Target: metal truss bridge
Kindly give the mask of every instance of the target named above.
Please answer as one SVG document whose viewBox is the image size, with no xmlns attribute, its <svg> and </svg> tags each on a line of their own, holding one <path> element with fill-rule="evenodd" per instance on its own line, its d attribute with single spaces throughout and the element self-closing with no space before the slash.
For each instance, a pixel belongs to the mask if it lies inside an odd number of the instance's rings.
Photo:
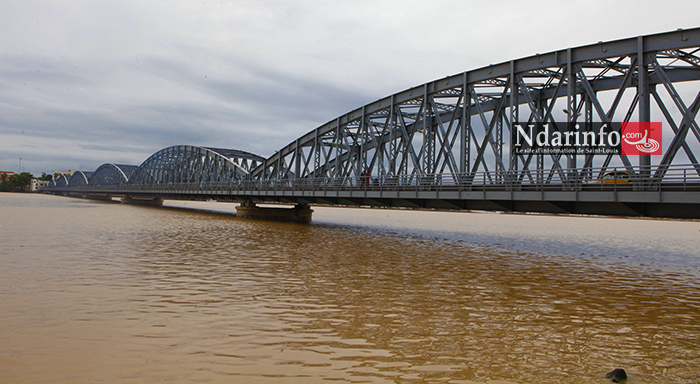
<svg viewBox="0 0 700 384">
<path fill-rule="evenodd" d="M 129 199 L 210 199 L 250 203 L 261 202 L 407 207 L 640 216 L 700 218 L 700 165 L 694 152 L 700 153 L 700 130 L 697 117 L 700 104 L 700 27 L 595 44 L 535 55 L 460 73 L 398 92 L 341 115 L 291 142 L 267 158 L 242 151 L 182 145 L 166 148 L 152 155 L 139 166 L 104 164 L 92 173 L 82 172 L 55 180 L 47 192 L 96 197 L 119 196 Z M 516 154 L 512 137 L 517 122 L 547 124 L 579 123 L 583 128 L 596 123 L 629 122 L 663 122 L 662 155 L 584 154 Z"/>
</svg>

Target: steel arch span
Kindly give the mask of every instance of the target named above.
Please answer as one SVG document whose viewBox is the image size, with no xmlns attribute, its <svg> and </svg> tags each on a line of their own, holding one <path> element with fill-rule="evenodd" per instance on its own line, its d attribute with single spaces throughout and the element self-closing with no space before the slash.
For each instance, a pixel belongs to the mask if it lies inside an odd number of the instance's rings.
<svg viewBox="0 0 700 384">
<path fill-rule="evenodd" d="M 106 164 L 96 171 L 87 186 L 69 188 L 66 179 L 51 187 L 55 192 L 112 195 L 144 201 L 161 201 L 165 199 L 212 199 L 247 202 L 244 209 L 255 213 L 254 202 L 279 202 L 303 205 L 316 203 L 348 205 L 390 206 L 613 215 L 700 218 L 700 164 L 695 153 L 700 153 L 700 27 L 594 44 L 535 55 L 460 73 L 398 92 L 341 115 L 291 142 L 267 159 L 247 152 L 185 145 L 169 147 L 155 153 L 129 174 L 119 167 Z M 580 126 L 583 133 L 592 133 L 594 126 L 639 122 L 662 123 L 662 135 L 657 139 L 662 155 L 611 153 L 515 152 L 513 134 L 521 126 L 548 124 L 562 136 L 561 126 Z"/>
<path fill-rule="evenodd" d="M 246 152 L 237 150 L 209 148 L 186 145 L 180 145 L 162 149 L 151 156 L 140 165 L 129 179 L 128 184 L 133 185 L 143 185 L 164 184 L 168 185 L 186 183 L 228 183 L 240 181 L 248 177 L 251 169 L 261 163 L 265 158 Z"/>
<path fill-rule="evenodd" d="M 57 176 L 59 177 L 53 179 L 53 185 L 58 188 L 64 188 L 69 186 L 69 179 L 66 175 L 62 175 Z"/>
<path fill-rule="evenodd" d="M 70 178 L 68 181 L 68 186 L 71 187 L 77 187 L 84 186 L 88 185 L 89 180 L 91 176 L 94 173 L 90 172 L 76 171 Z"/>
<path fill-rule="evenodd" d="M 644 178 L 656 183 L 664 182 L 671 166 L 690 164 L 696 177 L 700 175 L 700 166 L 694 153 L 700 150 L 700 129 L 696 120 L 700 102 L 700 28 L 594 44 L 531 56 L 461 73 L 420 85 L 375 101 L 336 118 L 306 134 L 278 151 L 252 172 L 252 179 L 267 181 L 294 179 L 330 180 L 349 187 L 367 183 L 367 177 L 384 182 L 413 185 L 426 181 L 457 184 L 467 188 L 474 184 L 501 185 L 506 182 L 519 186 L 566 183 L 570 181 L 585 182 L 593 180 L 614 168 L 623 169 L 635 178 Z M 579 123 L 583 126 L 595 122 L 608 123 L 613 122 L 662 121 L 664 127 L 663 156 L 512 154 L 511 137 L 516 122 L 543 123 Z"/>
<path fill-rule="evenodd" d="M 134 165 L 129 165 L 106 163 L 97 168 L 93 173 L 89 180 L 89 184 L 91 187 L 110 186 L 117 186 L 127 184 L 131 176 L 136 170 L 139 167 Z"/>
</svg>

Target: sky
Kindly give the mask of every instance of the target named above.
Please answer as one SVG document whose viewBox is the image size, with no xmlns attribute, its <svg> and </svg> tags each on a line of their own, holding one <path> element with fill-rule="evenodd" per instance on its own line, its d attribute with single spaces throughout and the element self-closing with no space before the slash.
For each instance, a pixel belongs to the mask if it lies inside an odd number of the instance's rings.
<svg viewBox="0 0 700 384">
<path fill-rule="evenodd" d="M 372 0 L 368 1 L 272 0 L 0 0 L 0 171 L 26 171 L 38 175 L 66 169 L 92 171 L 104 163 L 139 164 L 156 151 L 169 146 L 184 144 L 245 150 L 266 157 L 315 128 L 365 104 L 425 82 L 492 64 L 560 49 L 635 36 L 698 27 L 698 1 L 570 1 Z"/>
</svg>

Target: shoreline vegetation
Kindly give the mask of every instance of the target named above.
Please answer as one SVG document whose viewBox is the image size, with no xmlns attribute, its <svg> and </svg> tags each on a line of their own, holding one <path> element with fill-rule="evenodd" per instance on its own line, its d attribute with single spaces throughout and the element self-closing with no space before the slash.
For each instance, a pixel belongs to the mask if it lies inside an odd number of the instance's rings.
<svg viewBox="0 0 700 384">
<path fill-rule="evenodd" d="M 32 174 L 28 172 L 24 172 L 17 174 L 13 172 L 0 172 L 0 192 L 30 192 L 29 190 L 30 184 L 32 179 L 47 180 L 51 180 L 52 175 L 42 174 L 42 177 L 36 177 Z"/>
</svg>

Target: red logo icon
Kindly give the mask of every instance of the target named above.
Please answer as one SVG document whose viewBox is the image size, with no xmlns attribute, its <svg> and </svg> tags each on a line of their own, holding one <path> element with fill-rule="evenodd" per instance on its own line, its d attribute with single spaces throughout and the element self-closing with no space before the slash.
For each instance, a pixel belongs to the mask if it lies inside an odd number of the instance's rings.
<svg viewBox="0 0 700 384">
<path fill-rule="evenodd" d="M 621 126 L 621 154 L 626 155 L 662 155 L 662 122 L 623 122 Z"/>
</svg>

